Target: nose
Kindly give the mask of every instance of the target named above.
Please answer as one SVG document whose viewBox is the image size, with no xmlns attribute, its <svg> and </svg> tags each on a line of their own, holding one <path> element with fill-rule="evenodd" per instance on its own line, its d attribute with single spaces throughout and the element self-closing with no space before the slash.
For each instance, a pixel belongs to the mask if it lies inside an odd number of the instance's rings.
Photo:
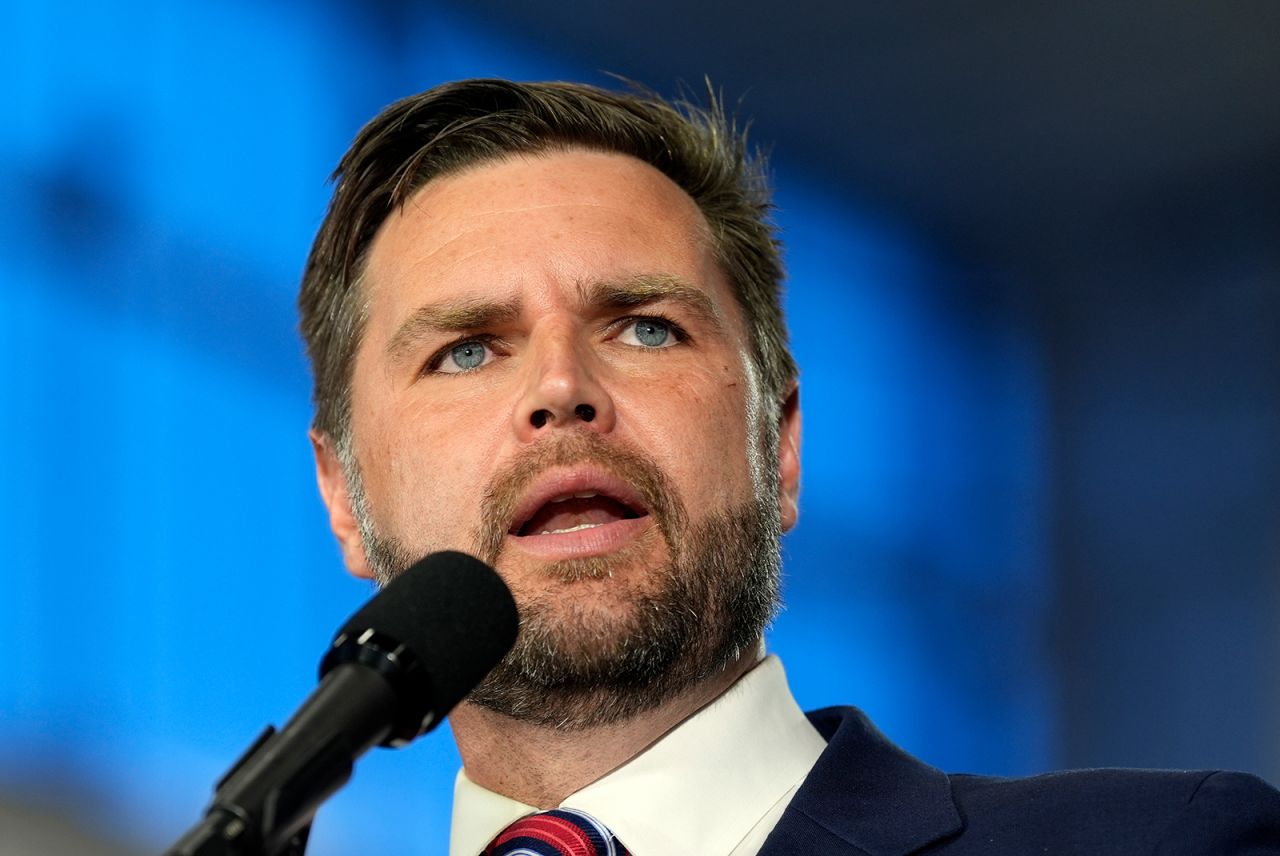
<svg viewBox="0 0 1280 856">
<path fill-rule="evenodd" d="M 530 341 L 525 385 L 513 416 L 516 436 L 525 442 L 532 442 L 546 432 L 558 428 L 578 427 L 603 433 L 613 431 L 616 416 L 613 401 L 600 377 L 601 369 L 588 346 L 578 343 L 565 331 L 547 330 Z"/>
</svg>

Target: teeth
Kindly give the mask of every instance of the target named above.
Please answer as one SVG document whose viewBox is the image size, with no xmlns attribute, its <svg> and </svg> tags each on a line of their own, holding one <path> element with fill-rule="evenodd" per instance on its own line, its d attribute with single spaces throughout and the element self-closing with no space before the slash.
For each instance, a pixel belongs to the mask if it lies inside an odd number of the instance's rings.
<svg viewBox="0 0 1280 856">
<path fill-rule="evenodd" d="M 567 529 L 549 530 L 543 530 L 540 534 L 544 535 L 553 534 L 562 534 L 574 532 L 586 529 L 594 528 L 604 524 L 590 523 L 583 523 Z"/>
</svg>

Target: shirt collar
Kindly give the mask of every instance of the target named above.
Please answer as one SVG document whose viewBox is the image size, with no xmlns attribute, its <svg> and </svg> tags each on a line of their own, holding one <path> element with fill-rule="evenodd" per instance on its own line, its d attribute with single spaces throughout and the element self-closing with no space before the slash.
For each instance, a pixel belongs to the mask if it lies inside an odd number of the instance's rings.
<svg viewBox="0 0 1280 856">
<path fill-rule="evenodd" d="M 780 660 L 770 655 L 719 697 L 632 760 L 564 800 L 561 806 L 583 810 L 605 823 L 635 856 L 654 854 L 730 852 L 806 775 L 826 745 L 791 696 Z M 461 769 L 456 779 L 450 850 L 451 856 L 475 856 L 509 823 L 537 810 L 472 783 Z"/>
</svg>

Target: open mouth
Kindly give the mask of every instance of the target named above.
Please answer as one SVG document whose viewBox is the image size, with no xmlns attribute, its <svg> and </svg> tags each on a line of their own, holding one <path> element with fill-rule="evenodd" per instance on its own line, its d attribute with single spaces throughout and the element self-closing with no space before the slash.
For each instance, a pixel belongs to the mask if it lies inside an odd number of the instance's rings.
<svg viewBox="0 0 1280 856">
<path fill-rule="evenodd" d="M 578 469 L 548 473 L 532 485 L 514 510 L 508 536 L 538 540 L 540 536 L 564 536 L 598 529 L 620 523 L 627 521 L 639 521 L 650 516 L 650 509 L 638 491 L 625 480 L 599 468 L 585 467 Z"/>
<path fill-rule="evenodd" d="M 541 505 L 525 520 L 511 531 L 516 536 L 564 534 L 594 528 L 623 520 L 637 519 L 646 515 L 645 511 L 630 505 L 622 500 L 594 490 L 587 490 L 553 497 Z"/>
</svg>

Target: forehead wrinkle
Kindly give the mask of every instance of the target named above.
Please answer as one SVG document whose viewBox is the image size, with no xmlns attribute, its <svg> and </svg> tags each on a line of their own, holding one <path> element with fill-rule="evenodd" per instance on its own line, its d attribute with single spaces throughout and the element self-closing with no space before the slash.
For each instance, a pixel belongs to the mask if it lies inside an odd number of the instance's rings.
<svg viewBox="0 0 1280 856">
<path fill-rule="evenodd" d="M 415 343 L 426 336 L 438 333 L 451 333 L 481 329 L 507 323 L 519 317 L 522 310 L 521 301 L 517 296 L 504 301 L 496 301 L 484 298 L 462 298 L 423 305 L 418 308 L 403 322 L 389 340 L 385 350 L 391 361 L 395 362 L 411 351 Z"/>
<path fill-rule="evenodd" d="M 482 244 L 463 252 L 449 253 L 458 242 L 476 240 L 476 228 L 467 226 L 468 222 L 479 224 L 481 228 L 487 228 L 488 221 L 513 215 L 523 215 L 552 209 L 590 209 L 615 210 L 618 206 L 594 201 L 579 201 L 539 204 L 519 204 L 497 209 L 461 212 L 444 218 L 434 214 L 427 205 L 415 200 L 414 205 L 422 214 L 432 220 L 431 228 L 444 232 L 422 250 L 416 235 L 405 239 L 400 237 L 401 242 L 408 240 L 410 245 L 404 253 L 410 256 L 408 263 L 413 269 L 439 264 L 438 257 L 447 255 L 447 267 L 455 267 L 475 257 L 490 254 L 495 239 L 481 234 Z M 375 239 L 375 244 L 388 244 L 388 230 L 383 229 Z M 402 211 L 399 216 L 403 222 L 406 215 Z"/>
<path fill-rule="evenodd" d="M 569 201 L 550 203 L 523 203 L 500 208 L 493 208 L 481 211 L 470 212 L 464 216 L 469 219 L 479 219 L 510 214 L 523 214 L 529 212 L 549 210 L 582 208 L 603 209 L 613 210 L 621 207 L 613 202 L 605 202 L 594 200 L 582 199 Z"/>
</svg>

